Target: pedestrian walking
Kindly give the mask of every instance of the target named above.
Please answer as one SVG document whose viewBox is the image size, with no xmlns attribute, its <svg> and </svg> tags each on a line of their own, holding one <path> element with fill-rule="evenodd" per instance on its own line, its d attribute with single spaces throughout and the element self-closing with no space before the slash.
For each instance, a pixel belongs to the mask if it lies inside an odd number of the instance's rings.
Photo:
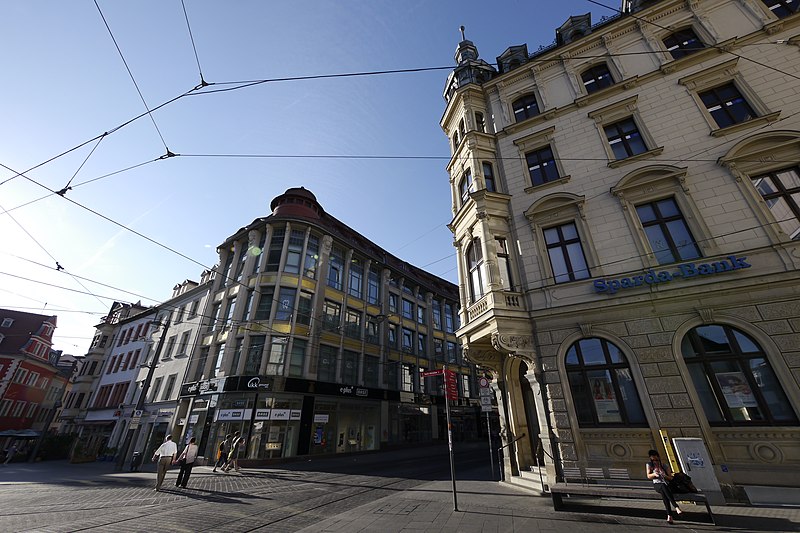
<svg viewBox="0 0 800 533">
<path fill-rule="evenodd" d="M 176 482 L 176 487 L 187 488 L 187 485 L 193 466 L 198 454 L 198 447 L 195 443 L 196 441 L 195 437 L 192 437 L 179 457 L 178 462 L 180 466 L 180 470 Z"/>
<path fill-rule="evenodd" d="M 17 446 L 15 442 L 10 448 L 6 450 L 6 456 L 5 460 L 3 464 L 7 464 L 12 461 L 17 452 Z"/>
<path fill-rule="evenodd" d="M 217 458 L 214 468 L 213 467 L 212 472 L 216 472 L 218 467 L 223 467 L 227 462 L 227 458 L 230 447 L 232 440 L 232 434 L 227 434 L 224 440 L 219 444 Z"/>
<path fill-rule="evenodd" d="M 177 446 L 172 440 L 172 436 L 167 434 L 165 442 L 155 451 L 152 460 L 157 463 L 157 475 L 155 491 L 159 491 L 165 477 L 168 468 L 175 460 L 177 453 Z"/>
<path fill-rule="evenodd" d="M 672 511 L 674 505 L 675 511 L 679 516 L 683 512 L 678 505 L 667 483 L 673 479 L 669 466 L 661 462 L 659 454 L 656 450 L 649 450 L 648 454 L 650 459 L 646 466 L 647 478 L 653 480 L 655 490 L 661 495 L 667 514 L 667 523 L 673 524 Z"/>
<path fill-rule="evenodd" d="M 236 431 L 234 434 L 232 443 L 231 444 L 227 462 L 223 467 L 223 471 L 227 472 L 231 470 L 231 468 L 235 468 L 235 471 L 239 472 L 239 468 L 238 459 L 239 449 L 243 441 L 243 437 L 240 436 L 240 432 Z"/>
</svg>

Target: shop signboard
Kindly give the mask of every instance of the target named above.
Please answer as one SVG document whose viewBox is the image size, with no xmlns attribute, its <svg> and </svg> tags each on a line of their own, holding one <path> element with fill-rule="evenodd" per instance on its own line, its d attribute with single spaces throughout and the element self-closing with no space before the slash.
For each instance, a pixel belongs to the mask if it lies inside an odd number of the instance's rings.
<svg viewBox="0 0 800 533">
<path fill-rule="evenodd" d="M 223 390 L 225 384 L 226 378 L 216 378 L 212 379 L 188 383 L 181 385 L 180 397 L 191 397 L 209 394 L 215 394 Z"/>
</svg>

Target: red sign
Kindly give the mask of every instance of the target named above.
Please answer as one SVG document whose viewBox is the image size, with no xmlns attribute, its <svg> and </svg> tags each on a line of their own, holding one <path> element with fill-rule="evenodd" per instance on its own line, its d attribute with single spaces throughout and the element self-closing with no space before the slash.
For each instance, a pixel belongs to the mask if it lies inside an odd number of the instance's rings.
<svg viewBox="0 0 800 533">
<path fill-rule="evenodd" d="M 456 373 L 452 371 L 448 370 L 445 373 L 445 395 L 448 400 L 454 401 L 458 400 L 458 393 L 456 377 Z"/>
<path fill-rule="evenodd" d="M 441 370 L 434 370 L 422 372 L 420 375 L 423 377 L 430 377 L 435 376 L 442 375 L 444 371 L 440 369 Z"/>
</svg>

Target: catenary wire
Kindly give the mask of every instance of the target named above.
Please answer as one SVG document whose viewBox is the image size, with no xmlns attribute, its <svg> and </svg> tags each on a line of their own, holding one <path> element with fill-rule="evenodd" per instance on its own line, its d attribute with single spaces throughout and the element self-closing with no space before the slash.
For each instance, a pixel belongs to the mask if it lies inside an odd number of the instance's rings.
<svg viewBox="0 0 800 533">
<path fill-rule="evenodd" d="M 164 147 L 166 152 L 170 151 L 146 101 L 133 74 L 109 25 L 107 20 L 100 7 L 97 0 L 93 1 L 100 15 L 111 38 L 120 57 L 143 104 Z"/>
<path fill-rule="evenodd" d="M 182 8 L 191 42 L 197 66 L 200 79 L 200 86 L 206 86 L 207 84 L 204 79 L 194 38 L 191 26 L 189 21 L 188 14 L 186 8 L 185 1 L 181 0 Z"/>
</svg>

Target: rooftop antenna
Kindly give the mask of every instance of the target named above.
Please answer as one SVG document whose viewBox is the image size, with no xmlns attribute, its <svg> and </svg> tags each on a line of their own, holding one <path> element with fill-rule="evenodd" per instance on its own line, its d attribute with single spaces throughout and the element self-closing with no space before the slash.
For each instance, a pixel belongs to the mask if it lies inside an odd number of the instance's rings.
<svg viewBox="0 0 800 533">
<path fill-rule="evenodd" d="M 461 37 L 462 41 L 466 40 L 465 35 L 465 28 L 462 24 L 460 27 L 460 29 Z"/>
</svg>

